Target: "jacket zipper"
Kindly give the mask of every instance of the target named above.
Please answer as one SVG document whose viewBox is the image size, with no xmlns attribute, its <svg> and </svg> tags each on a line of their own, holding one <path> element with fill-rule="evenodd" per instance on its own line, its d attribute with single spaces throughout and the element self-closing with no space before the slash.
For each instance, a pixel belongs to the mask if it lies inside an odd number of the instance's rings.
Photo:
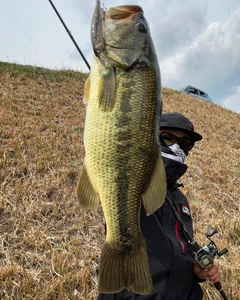
<svg viewBox="0 0 240 300">
<path fill-rule="evenodd" d="M 180 237 L 179 232 L 179 222 L 180 221 L 176 220 L 175 227 L 175 232 L 178 240 L 181 246 L 182 252 L 185 252 L 185 247 Z"/>
</svg>

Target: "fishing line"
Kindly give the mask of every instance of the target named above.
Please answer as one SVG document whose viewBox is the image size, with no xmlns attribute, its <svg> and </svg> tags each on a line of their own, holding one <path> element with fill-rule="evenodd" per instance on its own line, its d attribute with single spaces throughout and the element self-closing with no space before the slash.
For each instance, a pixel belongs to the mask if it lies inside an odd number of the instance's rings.
<svg viewBox="0 0 240 300">
<path fill-rule="evenodd" d="M 31 45 L 33 51 L 36 57 L 38 63 L 39 61 L 39 59 L 36 52 L 32 42 L 30 38 L 27 33 L 20 24 L 17 20 L 17 19 L 14 14 L 13 11 L 12 6 L 10 0 L 8 0 L 12 16 L 16 23 L 22 31 L 23 31 Z"/>
<path fill-rule="evenodd" d="M 30 38 L 27 33 L 17 20 L 13 12 L 13 9 L 10 0 L 8 0 L 12 16 L 16 23 L 22 31 L 23 31 L 31 45 L 33 51 L 37 60 L 37 64 L 39 64 L 41 65 L 40 61 L 36 52 L 33 44 Z M 52 95 L 54 94 L 53 90 L 48 77 L 47 75 L 46 68 L 44 67 L 42 67 L 43 73 L 47 83 L 49 89 Z M 9 63 L 10 61 L 8 57 Z"/>
</svg>

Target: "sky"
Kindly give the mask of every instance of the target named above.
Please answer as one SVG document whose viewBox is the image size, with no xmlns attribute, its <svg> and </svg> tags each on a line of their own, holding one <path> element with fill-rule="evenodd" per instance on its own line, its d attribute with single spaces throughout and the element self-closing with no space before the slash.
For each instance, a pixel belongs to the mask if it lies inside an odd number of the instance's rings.
<svg viewBox="0 0 240 300">
<path fill-rule="evenodd" d="M 162 86 L 174 89 L 178 89 L 188 85 L 192 85 L 208 93 L 214 103 L 236 112 L 240 113 L 240 0 L 130 0 L 104 0 L 103 3 L 106 8 L 124 4 L 133 4 L 140 5 L 149 24 L 151 33 L 161 70 Z M 2 0 L 0 14 L 0 61 L 30 65 L 54 69 L 69 69 L 79 71 L 88 72 L 88 68 L 53 9 L 48 0 Z M 91 64 L 93 54 L 90 34 L 91 22 L 96 0 L 51 0 L 54 4 L 88 62 Z"/>
</svg>

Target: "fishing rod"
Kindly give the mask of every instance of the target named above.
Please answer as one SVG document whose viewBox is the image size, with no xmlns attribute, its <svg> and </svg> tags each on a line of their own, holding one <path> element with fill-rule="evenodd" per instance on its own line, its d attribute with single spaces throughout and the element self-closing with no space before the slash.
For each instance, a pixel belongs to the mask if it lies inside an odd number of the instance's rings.
<svg viewBox="0 0 240 300">
<path fill-rule="evenodd" d="M 196 264 L 202 269 L 206 269 L 210 267 L 214 262 L 214 258 L 216 255 L 221 256 L 227 252 L 228 252 L 228 249 L 226 248 L 219 252 L 216 245 L 210 238 L 213 235 L 217 233 L 217 230 L 213 228 L 208 231 L 206 235 L 210 242 L 208 245 L 203 245 L 201 248 L 198 244 L 192 237 L 187 230 L 184 223 L 171 201 L 170 198 L 169 194 L 167 193 L 166 197 L 166 201 L 174 214 L 177 220 L 178 220 L 182 230 L 190 245 L 194 253 L 194 254 L 193 258 Z M 217 283 L 213 283 L 215 287 L 219 292 L 224 300 L 228 300 L 228 298 L 225 293 L 220 282 L 215 282 Z"/>
<path fill-rule="evenodd" d="M 87 66 L 89 70 L 91 69 L 89 64 L 81 50 L 75 40 L 71 33 L 71 32 L 66 25 L 63 20 L 60 14 L 59 13 L 51 0 L 49 0 L 50 3 L 60 20 L 67 32 L 74 44 L 80 54 Z"/>
</svg>

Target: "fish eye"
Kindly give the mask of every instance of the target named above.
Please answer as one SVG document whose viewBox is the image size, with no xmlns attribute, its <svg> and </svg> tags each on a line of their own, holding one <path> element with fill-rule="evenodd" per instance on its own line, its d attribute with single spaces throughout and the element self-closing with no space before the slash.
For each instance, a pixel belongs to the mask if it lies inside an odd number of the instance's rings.
<svg viewBox="0 0 240 300">
<path fill-rule="evenodd" d="M 141 22 L 137 23 L 137 29 L 140 31 L 138 32 L 146 33 L 147 31 L 147 27 L 145 23 L 144 22 Z"/>
</svg>

